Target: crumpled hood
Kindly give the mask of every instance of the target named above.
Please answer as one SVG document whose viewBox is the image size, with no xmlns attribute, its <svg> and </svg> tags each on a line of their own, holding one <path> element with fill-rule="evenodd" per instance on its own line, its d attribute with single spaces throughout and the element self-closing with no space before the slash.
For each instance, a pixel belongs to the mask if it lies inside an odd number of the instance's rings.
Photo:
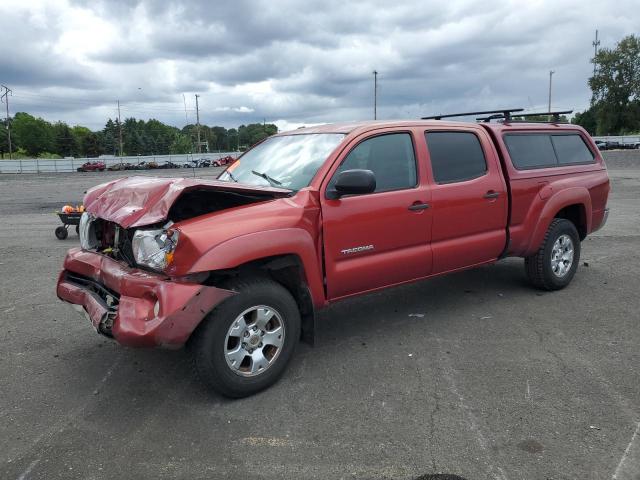
<svg viewBox="0 0 640 480">
<path fill-rule="evenodd" d="M 229 191 L 249 194 L 253 193 L 272 194 L 275 199 L 291 195 L 289 190 L 270 187 L 263 187 L 212 180 L 205 180 L 193 178 L 164 178 L 140 176 L 132 176 L 99 185 L 88 190 L 84 199 L 84 204 L 86 211 L 97 217 L 114 222 L 125 228 L 142 226 L 157 223 L 167 218 L 168 212 L 176 200 L 186 191 L 197 189 L 208 189 L 220 191 Z"/>
</svg>

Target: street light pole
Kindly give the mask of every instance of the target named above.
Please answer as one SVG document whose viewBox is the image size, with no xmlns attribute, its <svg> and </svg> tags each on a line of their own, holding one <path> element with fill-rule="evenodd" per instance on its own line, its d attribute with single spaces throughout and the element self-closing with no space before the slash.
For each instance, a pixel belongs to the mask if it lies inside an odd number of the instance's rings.
<svg viewBox="0 0 640 480">
<path fill-rule="evenodd" d="M 121 116 L 120 107 L 120 103 L 118 99 L 117 102 L 118 115 L 119 135 L 119 155 L 121 158 L 121 166 L 122 164 L 123 148 L 122 127 Z"/>
<path fill-rule="evenodd" d="M 199 106 L 198 101 L 199 95 L 195 93 L 196 108 L 197 122 L 196 126 L 197 130 L 197 149 L 198 153 L 201 153 L 200 129 L 199 112 Z"/>
<path fill-rule="evenodd" d="M 551 111 L 552 91 L 552 77 L 555 72 L 556 71 L 550 70 L 549 75 L 549 85 L 548 100 L 548 104 L 549 122 L 551 119 L 551 114 L 550 116 Z"/>
<path fill-rule="evenodd" d="M 377 77 L 378 73 L 375 69 L 373 72 L 374 78 L 374 120 L 378 119 L 377 118 Z"/>
</svg>

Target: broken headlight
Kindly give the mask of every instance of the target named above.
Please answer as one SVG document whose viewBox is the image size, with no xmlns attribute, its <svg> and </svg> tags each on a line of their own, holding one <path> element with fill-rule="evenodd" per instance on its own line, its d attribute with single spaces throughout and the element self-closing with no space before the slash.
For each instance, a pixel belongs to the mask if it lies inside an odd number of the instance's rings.
<svg viewBox="0 0 640 480">
<path fill-rule="evenodd" d="M 132 248 L 136 263 L 156 270 L 163 270 L 173 262 L 173 254 L 178 241 L 179 231 L 164 227 L 166 228 L 149 230 L 137 230 L 134 234 L 132 241 Z"/>
<path fill-rule="evenodd" d="M 83 250 L 95 250 L 98 245 L 95 229 L 94 218 L 88 212 L 84 212 L 81 217 L 78 229 L 80 240 L 80 245 Z"/>
</svg>

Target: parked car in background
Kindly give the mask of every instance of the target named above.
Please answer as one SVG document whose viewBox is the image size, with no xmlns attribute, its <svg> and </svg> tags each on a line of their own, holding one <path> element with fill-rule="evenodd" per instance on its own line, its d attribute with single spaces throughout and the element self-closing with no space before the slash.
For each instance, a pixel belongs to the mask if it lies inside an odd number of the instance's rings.
<svg viewBox="0 0 640 480">
<path fill-rule="evenodd" d="M 180 165 L 170 161 L 167 161 L 167 162 L 160 164 L 159 164 L 157 168 L 162 169 L 170 169 L 181 168 L 181 166 Z"/>
<path fill-rule="evenodd" d="M 132 166 L 130 163 L 118 163 L 112 165 L 107 168 L 107 170 L 112 171 L 130 170 Z"/>
<path fill-rule="evenodd" d="M 205 158 L 201 158 L 199 159 L 193 159 L 189 162 L 184 164 L 184 168 L 200 168 L 209 167 L 211 166 L 211 162 L 209 159 Z"/>
<path fill-rule="evenodd" d="M 227 156 L 216 159 L 212 161 L 212 166 L 215 167 L 224 166 L 234 162 L 236 160 L 233 156 L 228 155 Z"/>
<path fill-rule="evenodd" d="M 106 169 L 106 165 L 104 162 L 100 161 L 90 161 L 86 162 L 81 166 L 77 168 L 78 173 L 79 172 L 103 171 Z"/>
<path fill-rule="evenodd" d="M 157 169 L 159 165 L 155 162 L 149 162 L 143 161 L 134 166 L 135 171 L 136 170 L 140 170 Z"/>
</svg>

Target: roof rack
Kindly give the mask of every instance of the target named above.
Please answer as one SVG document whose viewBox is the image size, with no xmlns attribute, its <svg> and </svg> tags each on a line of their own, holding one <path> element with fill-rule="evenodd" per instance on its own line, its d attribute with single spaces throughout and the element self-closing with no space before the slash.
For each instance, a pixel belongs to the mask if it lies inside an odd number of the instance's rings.
<svg viewBox="0 0 640 480">
<path fill-rule="evenodd" d="M 507 116 L 499 113 L 485 117 L 476 118 L 477 121 L 488 123 L 492 120 L 497 119 L 501 119 L 507 122 L 515 123 L 518 122 L 527 122 L 526 117 L 543 117 L 545 116 L 552 117 L 552 120 L 546 121 L 529 121 L 529 123 L 568 123 L 566 122 L 560 122 L 560 115 L 567 114 L 571 114 L 574 110 L 565 110 L 563 111 L 557 111 L 545 112 L 531 113 L 519 114 L 515 116 L 523 118 L 513 119 L 511 115 Z"/>
<path fill-rule="evenodd" d="M 440 120 L 444 118 L 462 117 L 476 115 L 490 115 L 491 117 L 509 119 L 511 118 L 513 112 L 521 112 L 525 110 L 522 108 L 516 108 L 514 109 L 502 109 L 486 111 L 480 111 L 460 113 L 439 115 L 423 117 L 420 119 L 425 120 Z"/>
</svg>

